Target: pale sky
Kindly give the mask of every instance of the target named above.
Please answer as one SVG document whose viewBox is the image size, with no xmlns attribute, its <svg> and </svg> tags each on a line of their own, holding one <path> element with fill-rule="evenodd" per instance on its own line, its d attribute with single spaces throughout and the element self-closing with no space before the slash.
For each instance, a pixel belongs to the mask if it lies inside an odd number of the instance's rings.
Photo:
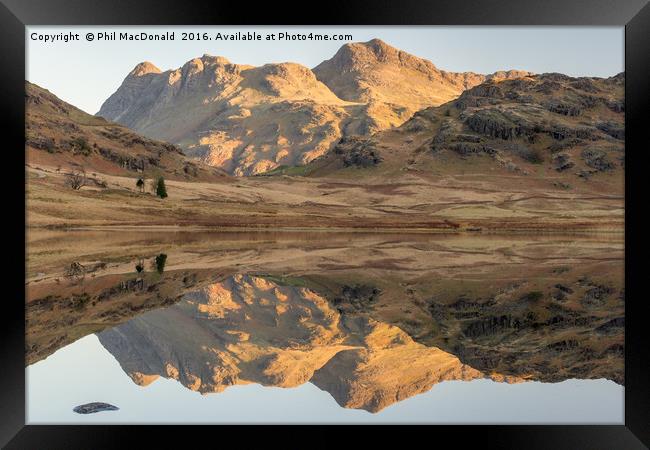
<svg viewBox="0 0 650 450">
<path fill-rule="evenodd" d="M 120 85 L 124 78 L 139 62 L 150 61 L 164 71 L 178 68 L 190 59 L 207 54 L 227 57 L 232 63 L 257 65 L 291 61 L 312 68 L 324 60 L 331 58 L 341 45 L 347 42 L 363 42 L 379 37 L 390 45 L 431 61 L 441 70 L 491 73 L 498 70 L 519 69 L 537 73 L 558 72 L 574 76 L 612 76 L 624 70 L 624 27 L 471 27 L 449 26 L 372 27 L 368 26 L 344 27 L 243 26 L 239 27 L 194 26 L 190 28 L 170 26 L 142 27 L 114 27 L 28 26 L 26 32 L 27 48 L 26 79 L 50 91 L 62 99 L 92 114 L 96 113 L 102 104 Z M 283 31 L 289 33 L 352 34 L 352 41 L 182 41 L 179 36 L 185 31 L 214 34 L 253 31 L 264 35 Z M 86 41 L 85 34 L 109 31 L 149 32 L 175 31 L 175 41 Z M 44 34 L 79 33 L 81 41 L 47 43 L 29 38 L 33 32 Z"/>
<path fill-rule="evenodd" d="M 396 403 L 375 414 L 364 411 L 339 407 L 330 394 L 309 383 L 293 388 L 263 387 L 258 384 L 228 387 L 224 392 L 202 395 L 183 386 L 173 379 L 160 378 L 147 387 L 137 386 L 122 369 L 117 361 L 101 344 L 96 335 L 89 335 L 26 368 L 27 424 L 87 424 L 110 423 L 114 424 L 211 423 L 423 423 L 450 424 L 622 424 L 624 420 L 624 387 L 606 379 L 588 380 L 568 380 L 558 383 L 529 382 L 510 384 L 479 379 L 469 382 L 453 381 L 438 383 L 429 391 Z M 121 410 L 85 415 L 76 414 L 72 410 L 75 406 L 95 401 L 108 402 Z"/>
</svg>

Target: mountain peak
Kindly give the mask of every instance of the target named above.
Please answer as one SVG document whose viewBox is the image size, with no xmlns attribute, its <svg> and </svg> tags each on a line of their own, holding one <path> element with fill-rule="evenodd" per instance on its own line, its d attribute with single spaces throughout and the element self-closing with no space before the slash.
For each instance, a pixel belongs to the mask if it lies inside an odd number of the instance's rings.
<svg viewBox="0 0 650 450">
<path fill-rule="evenodd" d="M 356 42 L 343 45 L 330 61 L 334 61 L 336 65 L 341 67 L 350 66 L 355 68 L 366 65 L 371 64 L 395 62 L 399 61 L 398 55 L 400 51 L 381 40 L 376 38 L 366 42 Z"/>
<path fill-rule="evenodd" d="M 366 42 L 360 43 L 357 45 L 362 45 L 367 47 L 371 49 L 377 53 L 396 52 L 401 51 L 389 45 L 381 39 L 377 38 L 374 38 Z"/>
<path fill-rule="evenodd" d="M 231 64 L 230 60 L 225 57 L 221 56 L 216 56 L 205 53 L 200 59 L 203 61 L 204 64 L 211 64 L 224 65 Z"/>
<path fill-rule="evenodd" d="M 161 70 L 152 63 L 148 61 L 144 61 L 136 65 L 134 69 L 129 73 L 129 76 L 137 77 L 145 75 L 151 73 L 157 73 L 155 74 L 161 73 Z"/>
<path fill-rule="evenodd" d="M 331 72 L 332 77 L 336 74 L 354 73 L 362 77 L 373 77 L 373 73 L 382 68 L 389 68 L 394 71 L 403 69 L 416 71 L 428 76 L 437 76 L 439 72 L 435 65 L 428 60 L 417 57 L 394 47 L 379 39 L 375 38 L 365 42 L 348 43 L 342 46 L 332 58 L 321 63 L 313 69 L 317 76 L 321 75 L 326 78 L 325 72 Z"/>
</svg>

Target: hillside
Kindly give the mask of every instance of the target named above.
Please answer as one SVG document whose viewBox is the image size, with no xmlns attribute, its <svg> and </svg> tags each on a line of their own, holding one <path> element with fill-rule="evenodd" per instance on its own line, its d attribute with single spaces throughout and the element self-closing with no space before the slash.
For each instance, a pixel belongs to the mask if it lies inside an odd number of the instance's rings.
<svg viewBox="0 0 650 450">
<path fill-rule="evenodd" d="M 469 173 L 486 174 L 497 171 L 522 180 L 543 177 L 556 183 L 556 187 L 571 190 L 578 186 L 615 193 L 623 193 L 624 161 L 624 74 L 608 78 L 574 78 L 559 74 L 543 74 L 508 80 L 489 80 L 464 92 L 459 98 L 443 105 L 422 110 L 399 128 L 378 133 L 370 138 L 343 139 L 331 153 L 313 162 L 304 172 L 316 176 L 333 175 L 347 168 L 361 168 L 356 176 L 402 176 L 404 171 L 425 176 L 457 175 Z"/>
<path fill-rule="evenodd" d="M 521 76 L 527 73 L 513 71 L 487 76 L 470 73 L 453 73 L 440 71 L 428 61 L 397 50 L 376 39 L 365 43 L 347 44 L 330 60 L 324 62 L 312 70 L 295 63 L 268 64 L 258 67 L 235 64 L 222 57 L 206 55 L 190 60 L 178 69 L 163 72 L 150 62 L 139 63 L 127 76 L 117 91 L 106 100 L 97 114 L 127 126 L 144 135 L 180 145 L 187 154 L 236 175 L 251 175 L 266 172 L 281 166 L 299 166 L 325 154 L 343 137 L 368 135 L 403 123 L 417 110 L 456 98 L 465 89 L 491 77 L 503 78 Z"/>
<path fill-rule="evenodd" d="M 88 173 L 95 172 L 106 174 L 136 177 L 161 175 L 178 180 L 198 180 L 209 181 L 223 178 L 227 176 L 223 171 L 188 159 L 179 148 L 173 145 L 143 137 L 123 126 L 89 114 L 61 100 L 48 91 L 34 84 L 26 82 L 26 161 L 28 165 L 35 166 L 45 165 L 57 168 L 65 173 L 70 170 L 84 170 Z M 100 179 L 94 178 L 96 182 L 101 183 Z"/>
</svg>

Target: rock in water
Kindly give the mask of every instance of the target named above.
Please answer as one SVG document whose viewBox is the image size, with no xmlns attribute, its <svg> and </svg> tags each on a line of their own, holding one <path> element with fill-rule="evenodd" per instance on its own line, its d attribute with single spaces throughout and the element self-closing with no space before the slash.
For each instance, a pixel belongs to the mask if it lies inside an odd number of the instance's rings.
<svg viewBox="0 0 650 450">
<path fill-rule="evenodd" d="M 105 411 L 112 411 L 119 410 L 119 408 L 113 405 L 101 402 L 93 402 L 85 404 L 73 408 L 73 411 L 79 414 L 88 414 L 100 412 Z"/>
</svg>

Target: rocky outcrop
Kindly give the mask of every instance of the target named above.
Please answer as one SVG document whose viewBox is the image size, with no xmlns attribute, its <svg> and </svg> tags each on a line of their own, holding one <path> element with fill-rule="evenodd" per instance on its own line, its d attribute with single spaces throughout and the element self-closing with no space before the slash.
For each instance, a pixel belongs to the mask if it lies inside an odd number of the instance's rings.
<svg viewBox="0 0 650 450">
<path fill-rule="evenodd" d="M 332 152 L 335 155 L 342 161 L 344 167 L 371 167 L 380 163 L 382 159 L 375 145 L 371 140 L 363 138 L 344 138 L 335 146 Z"/>
<path fill-rule="evenodd" d="M 555 169 L 559 172 L 565 171 L 575 166 L 575 163 L 571 159 L 570 155 L 565 153 L 558 153 L 553 156 L 553 161 Z"/>
<path fill-rule="evenodd" d="M 607 153 L 603 150 L 595 148 L 586 148 L 581 152 L 581 156 L 585 162 L 587 166 L 602 172 L 609 171 L 613 169 L 614 167 L 613 163 L 607 158 Z"/>
</svg>

